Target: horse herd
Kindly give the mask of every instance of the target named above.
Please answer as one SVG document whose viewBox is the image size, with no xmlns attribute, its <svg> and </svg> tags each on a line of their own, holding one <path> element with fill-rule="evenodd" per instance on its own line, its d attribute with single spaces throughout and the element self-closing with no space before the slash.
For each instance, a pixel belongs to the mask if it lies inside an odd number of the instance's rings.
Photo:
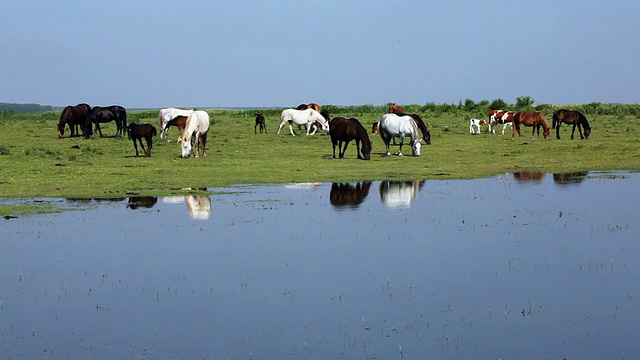
<svg viewBox="0 0 640 360">
<path fill-rule="evenodd" d="M 532 127 L 532 139 L 536 133 L 539 138 L 540 128 L 543 127 L 543 135 L 545 139 L 549 139 L 551 129 L 556 129 L 556 138 L 560 140 L 560 127 L 562 123 L 573 125 L 571 139 L 574 139 L 574 134 L 577 126 L 581 139 L 589 139 L 591 128 L 587 119 L 581 112 L 573 110 L 559 109 L 553 113 L 552 127 L 550 128 L 547 120 L 543 114 L 539 111 L 518 111 L 518 112 L 498 110 L 490 110 L 488 114 L 489 118 L 488 123 L 484 120 L 480 119 L 471 118 L 469 129 L 471 134 L 479 134 L 482 125 L 488 125 L 489 131 L 495 135 L 495 127 L 499 124 L 503 124 L 502 134 L 503 136 L 507 126 L 511 127 L 512 136 L 514 140 L 516 131 L 521 138 L 520 125 Z"/>
<path fill-rule="evenodd" d="M 349 143 L 355 140 L 358 159 L 370 160 L 373 145 L 366 129 L 358 119 L 354 118 L 335 117 L 331 119 L 328 111 L 322 110 L 315 102 L 282 111 L 277 134 L 288 124 L 291 135 L 295 136 L 293 125 L 297 125 L 299 129 L 306 128 L 306 135 L 313 135 L 320 129 L 330 135 L 333 148 L 333 158 L 336 158 L 336 146 L 338 149 L 338 158 L 343 159 Z M 81 135 L 87 138 L 97 132 L 103 137 L 99 124 L 115 121 L 117 129 L 115 137 L 122 137 L 123 129 L 127 128 L 128 136 L 133 142 L 137 157 L 139 143 L 146 157 L 150 157 L 154 136 L 158 134 L 156 127 L 151 124 L 127 124 L 127 112 L 122 106 L 92 107 L 83 103 L 73 106 L 68 106 L 63 109 L 58 126 L 58 137 L 63 138 L 65 131 L 65 126 L 69 126 L 71 137 Z M 201 146 L 203 156 L 206 156 L 206 142 L 211 119 L 206 111 L 196 110 L 185 110 L 171 107 L 160 110 L 157 119 L 161 139 L 167 138 L 168 127 L 174 126 L 178 128 L 178 141 L 181 146 L 181 158 L 199 157 Z M 378 132 L 386 147 L 386 155 L 391 155 L 390 142 L 399 139 L 398 156 L 402 156 L 402 150 L 404 139 L 408 137 L 413 156 L 420 156 L 422 143 L 431 144 L 430 133 L 424 121 L 416 114 L 407 114 L 402 107 L 392 103 L 388 103 L 389 111 L 373 124 L 371 129 L 374 134 Z M 507 126 L 511 127 L 513 139 L 516 132 L 522 137 L 520 130 L 521 125 L 532 127 L 532 137 L 543 128 L 543 135 L 547 140 L 550 136 L 550 128 L 548 122 L 540 111 L 517 111 L 490 110 L 488 114 L 489 120 L 470 118 L 470 134 L 479 134 L 481 126 L 489 125 L 489 132 L 495 133 L 496 125 L 503 124 L 502 135 Z M 572 140 L 577 126 L 581 139 L 588 139 L 591 132 L 591 128 L 585 116 L 577 111 L 561 109 L 553 112 L 553 127 L 556 131 L 556 138 L 560 139 L 559 129 L 562 122 L 573 125 Z M 263 114 L 257 113 L 255 120 L 254 133 L 267 133 L 266 120 Z M 143 138 L 147 145 L 145 150 Z"/>
</svg>

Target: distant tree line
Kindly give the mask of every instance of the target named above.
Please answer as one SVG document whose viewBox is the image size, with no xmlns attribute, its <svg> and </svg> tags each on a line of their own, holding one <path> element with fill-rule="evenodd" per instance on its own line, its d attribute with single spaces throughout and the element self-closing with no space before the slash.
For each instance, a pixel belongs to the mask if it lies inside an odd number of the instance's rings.
<svg viewBox="0 0 640 360">
<path fill-rule="evenodd" d="M 53 110 L 52 106 L 47 105 L 31 104 L 4 103 L 0 103 L 0 112 L 28 113 L 35 112 L 42 112 L 49 111 Z"/>
</svg>

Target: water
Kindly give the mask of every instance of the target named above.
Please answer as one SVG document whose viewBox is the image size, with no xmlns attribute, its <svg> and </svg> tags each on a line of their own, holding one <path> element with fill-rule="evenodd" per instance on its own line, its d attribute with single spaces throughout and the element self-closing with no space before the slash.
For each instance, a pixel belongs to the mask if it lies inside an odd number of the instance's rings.
<svg viewBox="0 0 640 360">
<path fill-rule="evenodd" d="M 638 301 L 640 297 L 637 189 L 640 179 L 637 173 L 581 173 L 570 176 L 522 172 L 478 180 L 241 186 L 218 189 L 210 196 L 111 199 L 107 201 L 46 199 L 62 206 L 79 206 L 89 209 L 3 220 L 0 232 L 0 355 L 2 359 L 69 358 L 102 359 L 133 358 L 274 359 L 293 358 L 354 359 L 431 358 L 446 359 L 583 358 L 640 359 L 636 328 L 640 320 Z"/>
</svg>

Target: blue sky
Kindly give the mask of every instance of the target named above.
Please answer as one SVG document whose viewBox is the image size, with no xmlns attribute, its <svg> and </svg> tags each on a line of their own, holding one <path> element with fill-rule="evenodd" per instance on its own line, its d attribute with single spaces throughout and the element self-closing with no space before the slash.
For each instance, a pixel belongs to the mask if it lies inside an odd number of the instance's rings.
<svg viewBox="0 0 640 360">
<path fill-rule="evenodd" d="M 340 105 L 454 103 L 468 99 L 475 101 L 501 99 L 514 104 L 517 96 L 531 96 L 536 103 L 575 104 L 594 102 L 640 103 L 640 1 L 547 0 L 429 1 L 292 1 L 212 1 L 118 0 L 102 1 L 70 0 L 44 1 L 2 1 L 0 28 L 0 102 L 33 103 L 58 106 L 87 102 L 92 105 L 120 104 L 126 107 L 289 106 L 310 102 Z"/>
</svg>

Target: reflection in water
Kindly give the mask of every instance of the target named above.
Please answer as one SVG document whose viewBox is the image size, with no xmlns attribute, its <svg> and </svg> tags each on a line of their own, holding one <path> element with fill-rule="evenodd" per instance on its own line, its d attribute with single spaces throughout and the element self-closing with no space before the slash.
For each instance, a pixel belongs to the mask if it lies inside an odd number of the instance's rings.
<svg viewBox="0 0 640 360">
<path fill-rule="evenodd" d="M 419 191 L 426 181 L 421 180 L 416 180 L 412 181 L 381 181 L 379 193 L 381 199 L 384 204 L 391 208 L 410 208 L 411 204 L 416 200 Z"/>
<path fill-rule="evenodd" d="M 524 171 L 520 172 L 514 172 L 513 175 L 514 179 L 518 180 L 520 182 L 539 182 L 543 180 L 546 175 L 547 174 L 542 172 L 528 171 Z"/>
<path fill-rule="evenodd" d="M 140 208 L 152 208 L 157 202 L 158 198 L 154 196 L 132 196 L 134 197 L 129 197 L 127 207 L 134 210 Z"/>
<path fill-rule="evenodd" d="M 72 358 L 145 359 L 181 358 L 282 359 L 521 359 L 618 359 L 638 358 L 636 327 L 640 321 L 638 272 L 640 247 L 637 196 L 640 186 L 640 172 L 598 176 L 591 173 L 577 186 L 560 186 L 550 176 L 521 185 L 511 173 L 479 180 L 428 180 L 428 194 L 415 197 L 424 182 L 353 183 L 349 186 L 320 184 L 317 191 L 250 185 L 216 189 L 216 214 L 205 221 L 191 220 L 185 211 L 188 202 L 206 203 L 199 208 L 211 208 L 209 197 L 162 197 L 150 211 L 129 211 L 125 202 L 91 202 L 80 211 L 20 217 L 0 223 L 0 359 Z M 358 203 L 357 188 L 380 188 L 380 196 L 363 196 L 359 207 L 340 212 L 333 204 L 338 198 Z M 513 187 L 526 186 L 528 191 L 487 191 L 487 182 Z M 350 195 L 326 197 L 331 188 L 353 190 Z M 411 204 L 411 211 L 393 210 L 388 204 Z"/>
<path fill-rule="evenodd" d="M 334 207 L 341 208 L 348 207 L 353 209 L 358 208 L 360 204 L 364 201 L 368 194 L 372 183 L 369 181 L 355 183 L 355 185 L 350 183 L 334 183 L 331 185 L 330 202 Z"/>
<path fill-rule="evenodd" d="M 200 220 L 204 220 L 209 219 L 211 210 L 211 198 L 207 195 L 189 195 L 185 196 L 185 200 L 190 216 L 194 219 Z"/>
<path fill-rule="evenodd" d="M 588 174 L 588 171 L 582 171 L 578 172 L 565 173 L 557 174 L 553 173 L 553 179 L 556 184 L 566 185 L 567 184 L 578 184 L 585 180 Z"/>
</svg>

